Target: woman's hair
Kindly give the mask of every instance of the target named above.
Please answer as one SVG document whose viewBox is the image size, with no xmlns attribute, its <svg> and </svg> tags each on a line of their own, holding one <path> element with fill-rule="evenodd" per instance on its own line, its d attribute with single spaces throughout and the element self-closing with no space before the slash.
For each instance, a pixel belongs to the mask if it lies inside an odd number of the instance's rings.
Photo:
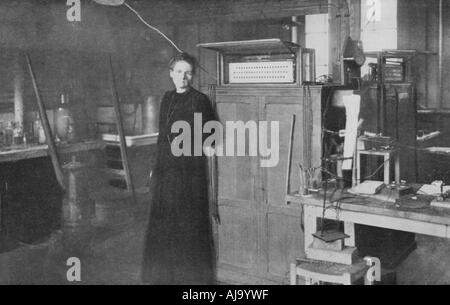
<svg viewBox="0 0 450 305">
<path fill-rule="evenodd" d="M 187 53 L 183 52 L 176 55 L 170 60 L 169 65 L 169 69 L 172 71 L 177 62 L 184 61 L 186 62 L 192 66 L 192 72 L 195 73 L 197 61 L 196 61 L 195 57 L 192 56 Z"/>
</svg>

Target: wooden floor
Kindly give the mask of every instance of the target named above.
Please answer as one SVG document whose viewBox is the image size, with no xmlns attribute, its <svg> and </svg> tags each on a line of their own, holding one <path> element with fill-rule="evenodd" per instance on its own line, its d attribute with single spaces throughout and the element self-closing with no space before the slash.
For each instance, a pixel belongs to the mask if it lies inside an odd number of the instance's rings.
<svg viewBox="0 0 450 305">
<path fill-rule="evenodd" d="M 0 284 L 71 284 L 66 279 L 67 268 L 66 263 L 67 258 L 71 256 L 79 256 L 82 264 L 82 284 L 141 284 L 140 277 L 144 238 L 147 222 L 144 212 L 140 217 L 130 224 L 112 229 L 113 228 L 96 229 L 91 232 L 89 240 L 85 241 L 86 248 L 78 253 L 65 251 L 62 247 L 60 232 L 56 232 L 53 236 L 37 245 L 27 245 L 11 240 L 3 244 L 3 248 L 0 252 Z M 450 267 L 448 255 L 450 251 L 450 241 L 440 238 L 432 238 L 419 235 L 417 239 L 418 247 L 399 267 L 397 271 L 397 284 L 450 284 Z M 227 270 L 219 270 L 219 285 L 236 284 L 268 284 L 261 282 L 257 282 L 244 274 L 232 273 Z M 289 283 L 287 278 L 285 284 Z"/>
</svg>

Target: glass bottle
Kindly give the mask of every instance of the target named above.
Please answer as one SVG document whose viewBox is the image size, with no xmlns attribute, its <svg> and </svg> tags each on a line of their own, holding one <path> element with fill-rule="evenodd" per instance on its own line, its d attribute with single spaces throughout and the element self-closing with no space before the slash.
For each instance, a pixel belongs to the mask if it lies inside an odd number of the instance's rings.
<svg viewBox="0 0 450 305">
<path fill-rule="evenodd" d="M 10 146 L 13 144 L 14 126 L 14 125 L 12 121 L 8 121 L 7 125 L 6 125 L 4 134 L 5 140 L 5 146 Z"/>
<path fill-rule="evenodd" d="M 60 103 L 56 111 L 55 119 L 56 125 L 56 136 L 62 141 L 67 141 L 68 132 L 70 124 L 70 112 L 69 112 L 67 96 L 65 94 L 61 94 L 61 98 Z"/>
<path fill-rule="evenodd" d="M 14 125 L 13 130 L 13 144 L 16 145 L 22 145 L 23 143 L 23 135 L 24 137 L 23 127 L 21 124 L 16 122 Z"/>
<path fill-rule="evenodd" d="M 45 144 L 46 142 L 46 138 L 44 129 L 40 120 L 38 118 L 35 123 L 35 127 L 37 140 L 39 144 Z"/>
</svg>

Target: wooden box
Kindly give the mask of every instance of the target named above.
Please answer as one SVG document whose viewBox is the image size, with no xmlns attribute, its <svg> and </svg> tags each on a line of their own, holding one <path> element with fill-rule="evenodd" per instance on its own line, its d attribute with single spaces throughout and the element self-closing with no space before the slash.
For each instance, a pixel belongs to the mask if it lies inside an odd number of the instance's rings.
<svg viewBox="0 0 450 305">
<path fill-rule="evenodd" d="M 217 53 L 217 66 L 218 84 L 223 85 L 269 84 L 292 85 L 300 85 L 304 83 L 311 83 L 315 81 L 315 50 L 303 48 L 294 43 L 283 41 L 279 39 L 263 39 L 261 40 L 235 41 L 225 42 L 203 43 L 197 46 L 216 51 Z"/>
</svg>

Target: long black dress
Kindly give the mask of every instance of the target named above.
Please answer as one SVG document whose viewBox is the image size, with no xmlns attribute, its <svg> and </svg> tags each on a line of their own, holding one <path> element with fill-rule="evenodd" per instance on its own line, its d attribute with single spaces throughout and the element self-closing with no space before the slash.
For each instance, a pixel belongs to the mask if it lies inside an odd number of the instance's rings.
<svg viewBox="0 0 450 305">
<path fill-rule="evenodd" d="M 180 94 L 175 91 L 166 92 L 162 100 L 160 111 L 158 146 L 158 155 L 156 167 L 153 171 L 152 182 L 153 196 L 144 254 L 143 274 L 143 281 L 152 284 L 213 284 L 214 278 L 214 257 L 211 227 L 209 213 L 206 165 L 205 156 L 183 156 L 177 157 L 172 154 L 170 144 L 177 134 L 171 134 L 171 127 L 174 122 L 181 120 L 188 122 L 191 127 L 191 134 L 194 135 L 194 113 L 202 113 L 203 124 L 207 121 L 215 119 L 211 105 L 207 96 L 190 87 L 188 91 Z"/>
</svg>

